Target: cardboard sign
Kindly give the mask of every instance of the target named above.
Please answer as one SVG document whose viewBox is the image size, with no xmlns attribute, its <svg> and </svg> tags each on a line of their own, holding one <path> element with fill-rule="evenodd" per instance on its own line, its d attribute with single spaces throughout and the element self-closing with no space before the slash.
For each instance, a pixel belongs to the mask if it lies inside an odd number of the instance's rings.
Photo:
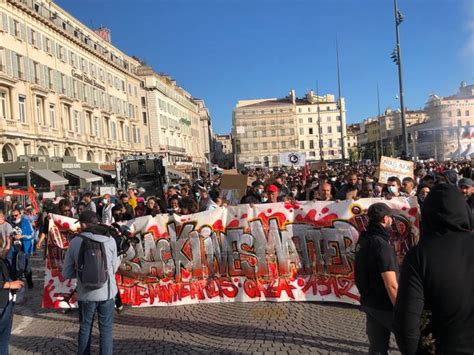
<svg viewBox="0 0 474 355">
<path fill-rule="evenodd" d="M 105 194 L 115 195 L 116 191 L 116 188 L 113 186 L 101 186 L 100 188 L 99 186 L 100 195 L 103 196 Z"/>
<path fill-rule="evenodd" d="M 306 159 L 305 154 L 303 153 L 297 152 L 293 152 L 291 153 L 281 153 L 280 156 L 280 162 L 282 165 L 289 166 L 299 166 L 301 167 L 305 165 Z"/>
<path fill-rule="evenodd" d="M 327 162 L 323 161 L 318 161 L 320 162 L 314 162 L 310 164 L 310 169 L 312 172 L 315 171 L 320 172 L 318 171 L 326 170 L 328 169 L 328 165 Z"/>
<path fill-rule="evenodd" d="M 382 156 L 379 167 L 377 170 L 376 176 L 378 177 L 380 183 L 387 183 L 388 178 L 393 176 L 397 177 L 401 180 L 406 177 L 410 177 L 413 178 L 414 174 L 414 163 L 410 161 L 407 161 L 399 159 Z"/>
<path fill-rule="evenodd" d="M 245 195 L 247 188 L 247 184 L 248 178 L 246 175 L 234 174 L 226 174 L 225 172 L 221 179 L 221 189 L 222 195 L 225 199 L 229 200 L 231 204 L 239 204 L 241 199 Z"/>
<path fill-rule="evenodd" d="M 239 175 L 239 173 L 237 169 L 223 169 L 223 175 Z"/>
</svg>

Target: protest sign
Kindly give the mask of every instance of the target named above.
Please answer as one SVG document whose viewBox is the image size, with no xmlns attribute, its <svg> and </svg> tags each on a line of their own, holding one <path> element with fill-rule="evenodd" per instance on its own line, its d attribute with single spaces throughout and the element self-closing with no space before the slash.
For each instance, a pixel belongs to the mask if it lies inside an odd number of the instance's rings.
<svg viewBox="0 0 474 355">
<path fill-rule="evenodd" d="M 224 199 L 228 200 L 231 204 L 235 205 L 239 204 L 243 196 L 245 196 L 246 191 L 247 187 L 247 181 L 248 177 L 246 175 L 236 174 L 229 174 L 223 173 L 221 180 L 221 194 Z"/>
<path fill-rule="evenodd" d="M 401 180 L 406 177 L 410 177 L 413 178 L 414 170 L 414 163 L 410 161 L 407 161 L 399 159 L 382 156 L 379 167 L 377 171 L 376 175 L 380 183 L 387 183 L 387 179 L 392 176 L 396 176 Z"/>
<path fill-rule="evenodd" d="M 291 166 L 296 166 L 301 167 L 305 165 L 306 158 L 305 153 L 296 152 L 293 152 L 289 153 L 281 153 L 280 156 L 280 162 L 282 165 Z"/>
<path fill-rule="evenodd" d="M 328 165 L 327 162 L 323 161 L 318 161 L 320 162 L 312 162 L 310 165 L 310 171 L 314 172 L 314 171 L 318 172 L 323 170 L 327 170 L 328 169 Z"/>
<path fill-rule="evenodd" d="M 129 248 L 124 257 L 116 277 L 124 303 L 136 306 L 165 306 L 197 303 L 271 301 L 326 301 L 358 304 L 359 294 L 354 282 L 354 265 L 355 247 L 360 233 L 366 229 L 368 221 L 366 211 L 369 206 L 381 199 L 361 199 L 356 201 L 279 203 L 256 205 L 252 208 L 248 205 L 232 206 L 185 216 L 171 215 L 143 216 L 127 222 L 138 241 Z M 60 215 L 52 215 L 47 245 L 46 268 L 43 307 L 52 308 L 68 307 L 64 300 L 73 296 L 70 302 L 75 303 L 75 281 L 64 279 L 61 274 L 63 260 L 70 240 L 77 232 L 75 220 Z M 419 228 L 417 198 L 396 198 L 382 201 L 401 213 L 393 218 L 391 241 L 400 263 L 409 248 L 417 242 Z"/>
</svg>

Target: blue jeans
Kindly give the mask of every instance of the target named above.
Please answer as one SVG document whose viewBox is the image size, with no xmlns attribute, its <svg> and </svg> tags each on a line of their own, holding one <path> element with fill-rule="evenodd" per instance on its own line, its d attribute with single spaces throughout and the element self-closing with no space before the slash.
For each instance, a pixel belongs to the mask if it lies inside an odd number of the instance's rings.
<svg viewBox="0 0 474 355">
<path fill-rule="evenodd" d="M 113 329 L 114 307 L 115 305 L 114 299 L 108 299 L 110 300 L 97 302 L 91 301 L 79 301 L 79 316 L 80 324 L 78 344 L 78 354 L 90 354 L 91 338 L 95 313 L 98 312 L 100 339 L 100 355 L 113 355 L 113 337 L 112 333 Z"/>
<path fill-rule="evenodd" d="M 14 303 L 10 300 L 5 308 L 0 308 L 0 355 L 8 355 L 9 340 L 10 338 L 12 328 L 13 310 Z"/>
</svg>

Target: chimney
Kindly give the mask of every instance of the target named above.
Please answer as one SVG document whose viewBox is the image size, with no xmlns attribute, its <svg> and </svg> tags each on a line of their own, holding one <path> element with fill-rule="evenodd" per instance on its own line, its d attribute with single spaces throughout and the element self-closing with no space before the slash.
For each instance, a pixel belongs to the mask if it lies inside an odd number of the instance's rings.
<svg viewBox="0 0 474 355">
<path fill-rule="evenodd" d="M 111 43 L 111 30 L 105 27 L 101 27 L 98 29 L 94 30 L 94 32 L 100 36 L 103 40 L 109 43 Z"/>
</svg>

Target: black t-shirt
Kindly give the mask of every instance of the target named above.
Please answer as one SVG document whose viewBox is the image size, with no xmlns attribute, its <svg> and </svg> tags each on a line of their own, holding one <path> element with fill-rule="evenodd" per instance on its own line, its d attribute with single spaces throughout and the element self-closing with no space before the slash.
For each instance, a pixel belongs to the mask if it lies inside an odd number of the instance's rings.
<svg viewBox="0 0 474 355">
<path fill-rule="evenodd" d="M 369 225 L 368 230 L 360 235 L 359 244 L 356 256 L 356 272 L 366 273 L 366 285 L 365 290 L 360 290 L 361 298 L 361 305 L 382 310 L 392 310 L 393 306 L 387 292 L 382 278 L 381 273 L 388 271 L 395 271 L 398 278 L 399 269 L 395 251 L 393 247 L 389 242 L 389 233 L 379 224 L 375 225 Z"/>
</svg>

